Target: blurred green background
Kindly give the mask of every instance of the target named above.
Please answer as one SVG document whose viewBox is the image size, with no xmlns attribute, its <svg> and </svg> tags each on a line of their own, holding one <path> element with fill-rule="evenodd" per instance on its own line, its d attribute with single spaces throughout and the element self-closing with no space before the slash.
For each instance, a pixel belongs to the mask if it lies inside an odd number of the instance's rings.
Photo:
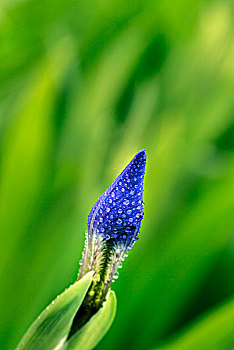
<svg viewBox="0 0 234 350">
<path fill-rule="evenodd" d="M 74 0 L 1 0 L 0 11 L 0 142 L 1 166 L 0 201 L 0 348 L 4 350 L 14 349 L 24 332 L 41 310 L 58 294 L 76 279 L 83 246 L 88 214 L 95 201 L 126 165 L 138 150 L 145 148 L 148 156 L 145 183 L 145 213 L 139 240 L 131 251 L 118 280 L 113 284 L 118 300 L 117 316 L 111 329 L 96 349 L 231 349 L 234 344 L 234 270 L 233 266 L 234 178 L 234 4 L 232 0 L 223 1 L 145 0 L 128 1 Z"/>
</svg>

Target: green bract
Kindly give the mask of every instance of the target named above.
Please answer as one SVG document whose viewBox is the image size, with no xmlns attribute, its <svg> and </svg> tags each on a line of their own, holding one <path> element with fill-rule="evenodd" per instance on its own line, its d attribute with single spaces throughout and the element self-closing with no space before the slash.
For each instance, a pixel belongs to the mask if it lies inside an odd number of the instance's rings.
<svg viewBox="0 0 234 350">
<path fill-rule="evenodd" d="M 66 341 L 67 336 L 73 321 L 74 317 L 80 306 L 85 296 L 92 281 L 92 273 L 88 273 L 84 278 L 75 283 L 56 298 L 39 316 L 31 326 L 22 339 L 16 350 L 38 350 L 81 349 L 92 349 L 104 335 L 109 328 L 114 318 L 116 310 L 116 300 L 115 293 L 112 291 L 108 293 L 107 298 L 102 307 L 90 321 L 83 327 L 73 337 Z"/>
</svg>

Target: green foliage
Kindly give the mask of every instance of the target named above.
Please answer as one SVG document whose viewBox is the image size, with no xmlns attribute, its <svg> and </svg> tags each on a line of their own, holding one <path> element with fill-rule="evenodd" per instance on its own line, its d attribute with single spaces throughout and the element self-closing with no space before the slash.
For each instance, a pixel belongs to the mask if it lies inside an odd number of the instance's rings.
<svg viewBox="0 0 234 350">
<path fill-rule="evenodd" d="M 116 299 L 115 294 L 112 290 L 107 294 L 107 299 L 104 303 L 102 308 L 95 314 L 93 318 L 72 337 L 68 341 L 66 338 L 75 315 L 79 308 L 85 296 L 92 281 L 92 273 L 88 273 L 86 276 L 71 286 L 55 299 L 39 316 L 28 330 L 18 346 L 16 350 L 27 350 L 34 349 L 41 350 L 46 349 L 50 350 L 57 349 L 65 349 L 69 350 L 84 349 L 93 349 L 109 328 L 115 316 L 116 308 Z"/>
<path fill-rule="evenodd" d="M 93 349 L 106 333 L 110 327 L 114 319 L 116 311 L 116 297 L 114 292 L 110 291 L 107 295 L 107 299 L 104 303 L 102 308 L 72 337 L 70 339 L 65 347 L 66 350 L 75 350 L 81 349 L 86 350 Z"/>
<path fill-rule="evenodd" d="M 113 287 L 118 297 L 118 314 L 109 332 L 96 348 L 101 349 L 143 349 L 156 348 L 165 344 L 188 347 L 202 337 L 212 349 L 214 333 L 225 344 L 234 344 L 232 322 L 228 323 L 232 308 L 222 306 L 234 295 L 233 274 L 234 130 L 233 126 L 234 104 L 234 41 L 233 0 L 165 1 L 99 1 L 94 0 L 62 1 L 11 0 L 2 2 L 0 13 L 0 155 L 1 162 L 0 201 L 0 349 L 13 350 L 34 319 L 57 294 L 77 278 L 77 263 L 81 256 L 88 213 L 97 198 L 139 149 L 146 149 L 148 157 L 144 191 L 145 212 L 140 236 Z"/>
<path fill-rule="evenodd" d="M 197 320 L 193 326 L 170 343 L 156 348 L 159 350 L 163 350 L 178 349 L 182 350 L 193 349 L 199 349 L 203 350 L 210 349 L 216 350 L 223 349 L 231 349 L 233 344 L 233 330 L 234 308 L 234 298 L 220 307 L 216 310 L 212 310 L 208 315 L 201 320 Z"/>
<path fill-rule="evenodd" d="M 16 350 L 33 349 L 54 349 L 67 334 L 71 326 L 72 321 L 84 298 L 92 281 L 92 275 L 91 273 L 86 277 L 77 282 L 72 286 L 56 298 L 38 317 L 29 329 L 25 335 Z"/>
</svg>

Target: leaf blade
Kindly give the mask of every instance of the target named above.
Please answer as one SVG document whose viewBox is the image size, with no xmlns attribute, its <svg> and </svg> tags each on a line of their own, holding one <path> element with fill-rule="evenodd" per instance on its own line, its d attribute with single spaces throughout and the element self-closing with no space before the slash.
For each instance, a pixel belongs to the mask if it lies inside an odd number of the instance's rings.
<svg viewBox="0 0 234 350">
<path fill-rule="evenodd" d="M 233 331 L 234 331 L 233 319 L 234 315 L 234 297 L 219 307 L 212 310 L 206 315 L 205 315 L 197 322 L 192 325 L 188 330 L 181 334 L 181 336 L 177 337 L 170 342 L 157 348 L 159 350 L 180 349 L 180 350 L 193 349 L 212 349 L 216 350 L 221 349 L 228 348 L 232 346 L 234 341 Z"/>
<path fill-rule="evenodd" d="M 114 291 L 110 291 L 107 295 L 106 301 L 104 303 L 101 309 L 79 330 L 65 345 L 64 349 L 69 350 L 79 350 L 77 349 L 88 350 L 93 349 L 103 337 L 106 333 L 110 327 L 113 321 L 115 316 L 117 303 L 116 296 Z"/>
<path fill-rule="evenodd" d="M 83 278 L 77 282 L 76 282 L 68 289 L 61 294 L 45 309 L 42 312 L 39 316 L 33 323 L 24 336 L 18 346 L 16 350 L 26 350 L 34 349 L 41 350 L 45 349 L 52 350 L 57 346 L 66 335 L 71 325 L 73 319 L 87 292 L 92 280 L 92 271 Z"/>
</svg>

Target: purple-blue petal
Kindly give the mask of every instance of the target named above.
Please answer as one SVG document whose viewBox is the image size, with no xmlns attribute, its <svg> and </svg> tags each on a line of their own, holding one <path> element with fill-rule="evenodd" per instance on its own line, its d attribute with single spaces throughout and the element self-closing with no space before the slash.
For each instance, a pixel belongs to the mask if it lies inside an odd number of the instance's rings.
<svg viewBox="0 0 234 350">
<path fill-rule="evenodd" d="M 92 231 L 104 236 L 106 240 L 112 239 L 119 243 L 123 243 L 131 246 L 137 238 L 139 232 L 141 221 L 143 217 L 143 185 L 146 161 L 146 155 L 144 150 L 138 152 L 128 165 L 109 187 L 100 197 L 94 205 L 88 218 L 88 232 Z"/>
</svg>

